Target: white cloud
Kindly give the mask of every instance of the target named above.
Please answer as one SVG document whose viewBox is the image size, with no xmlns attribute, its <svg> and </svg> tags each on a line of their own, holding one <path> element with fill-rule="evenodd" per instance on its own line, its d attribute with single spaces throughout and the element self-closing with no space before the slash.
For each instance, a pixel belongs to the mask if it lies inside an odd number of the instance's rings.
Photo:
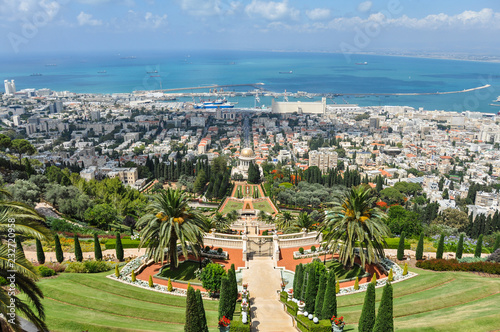
<svg viewBox="0 0 500 332">
<path fill-rule="evenodd" d="M 306 15 L 307 15 L 309 19 L 316 21 L 319 20 L 324 20 L 329 18 L 330 16 L 330 9 L 322 8 L 314 8 L 316 9 L 306 11 Z"/>
<path fill-rule="evenodd" d="M 182 10 L 187 11 L 190 15 L 199 16 L 209 16 L 218 15 L 223 12 L 221 6 L 221 0 L 181 0 L 181 6 Z"/>
<path fill-rule="evenodd" d="M 154 29 L 156 29 L 160 27 L 165 24 L 167 19 L 167 15 L 165 14 L 161 16 L 152 14 L 151 12 L 147 12 L 144 17 L 145 23 L 150 27 Z"/>
<path fill-rule="evenodd" d="M 288 0 L 284 0 L 283 2 L 252 0 L 252 2 L 246 6 L 245 11 L 250 17 L 256 16 L 260 16 L 268 20 L 274 21 L 277 20 L 290 18 L 295 20 L 299 18 L 300 11 L 292 7 L 289 7 Z"/>
<path fill-rule="evenodd" d="M 373 4 L 372 1 L 366 1 L 362 2 L 358 5 L 357 10 L 364 13 L 364 12 L 368 12 L 372 7 Z"/>
<path fill-rule="evenodd" d="M 78 24 L 81 26 L 87 25 L 92 26 L 97 26 L 102 25 L 102 21 L 101 20 L 93 19 L 91 14 L 84 13 L 83 10 L 77 17 Z"/>
</svg>

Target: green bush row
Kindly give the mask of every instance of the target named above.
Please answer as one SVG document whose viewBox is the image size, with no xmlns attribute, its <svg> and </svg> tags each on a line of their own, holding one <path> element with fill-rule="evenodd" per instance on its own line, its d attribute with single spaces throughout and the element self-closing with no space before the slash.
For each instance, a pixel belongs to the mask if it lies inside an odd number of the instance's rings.
<svg viewBox="0 0 500 332">
<path fill-rule="evenodd" d="M 432 259 L 430 260 L 417 262 L 416 266 L 420 268 L 432 270 L 437 271 L 457 271 L 480 272 L 494 274 L 500 274 L 500 263 L 488 262 L 459 263 L 456 259 L 447 260 L 443 259 Z"/>
<path fill-rule="evenodd" d="M 122 238 L 121 240 L 123 249 L 124 248 L 138 248 L 140 241 L 138 240 L 132 240 L 128 238 Z M 106 241 L 105 246 L 106 249 L 115 249 L 116 247 L 116 239 L 108 239 L 110 240 Z"/>
<path fill-rule="evenodd" d="M 298 309 L 298 304 L 292 301 L 286 301 L 288 302 L 284 302 L 287 308 L 287 311 L 294 317 L 298 316 L 297 315 Z"/>
<path fill-rule="evenodd" d="M 232 320 L 230 326 L 230 331 L 233 332 L 250 332 L 250 324 L 244 324 L 240 321 L 242 320 Z"/>
<path fill-rule="evenodd" d="M 296 317 L 297 325 L 300 331 L 307 332 L 329 332 L 332 330 L 332 326 L 330 320 L 320 320 L 316 325 L 313 321 L 302 315 L 300 315 Z"/>
<path fill-rule="evenodd" d="M 385 238 L 385 240 L 387 243 L 387 248 L 390 249 L 398 249 L 400 239 L 398 238 Z M 411 249 L 411 245 L 405 239 L 405 244 L 404 248 L 407 249 Z"/>
<path fill-rule="evenodd" d="M 282 291 L 281 293 L 280 291 L 280 301 L 284 303 L 286 303 L 288 298 L 288 293 L 286 291 Z"/>
<path fill-rule="evenodd" d="M 97 273 L 111 270 L 114 266 L 114 264 L 102 261 L 98 261 L 92 260 L 93 261 L 77 262 L 66 262 L 67 266 L 65 272 L 74 273 Z"/>
</svg>

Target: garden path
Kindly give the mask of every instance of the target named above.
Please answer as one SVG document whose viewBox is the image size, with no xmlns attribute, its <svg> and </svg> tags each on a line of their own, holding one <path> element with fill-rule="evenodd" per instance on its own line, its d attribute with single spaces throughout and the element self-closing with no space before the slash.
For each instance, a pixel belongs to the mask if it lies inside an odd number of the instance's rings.
<svg viewBox="0 0 500 332">
<path fill-rule="evenodd" d="M 252 331 L 267 332 L 276 332 L 281 331 L 286 332 L 297 331 L 293 326 L 292 318 L 284 312 L 283 306 L 279 301 L 279 293 L 277 292 L 280 288 L 281 282 L 281 277 L 280 270 L 274 268 L 273 260 L 269 258 L 255 258 L 252 260 L 248 261 L 248 269 L 243 269 L 243 283 L 248 283 L 248 287 L 251 299 L 252 321 Z"/>
</svg>

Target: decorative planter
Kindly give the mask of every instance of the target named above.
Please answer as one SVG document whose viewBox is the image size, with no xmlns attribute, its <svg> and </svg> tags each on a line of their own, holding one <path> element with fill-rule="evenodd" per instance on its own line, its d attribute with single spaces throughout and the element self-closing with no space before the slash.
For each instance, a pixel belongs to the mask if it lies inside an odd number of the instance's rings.
<svg viewBox="0 0 500 332">
<path fill-rule="evenodd" d="M 332 322 L 332 331 L 335 332 L 343 332 L 344 328 L 345 325 L 343 325 L 339 326 Z"/>
<path fill-rule="evenodd" d="M 219 326 L 219 331 L 222 332 L 229 332 L 230 330 L 230 326 L 225 327 L 221 326 Z"/>
<path fill-rule="evenodd" d="M 303 315 L 304 313 L 305 303 L 302 302 L 302 303 L 299 302 L 298 306 L 298 310 L 297 314 L 299 315 Z"/>
</svg>

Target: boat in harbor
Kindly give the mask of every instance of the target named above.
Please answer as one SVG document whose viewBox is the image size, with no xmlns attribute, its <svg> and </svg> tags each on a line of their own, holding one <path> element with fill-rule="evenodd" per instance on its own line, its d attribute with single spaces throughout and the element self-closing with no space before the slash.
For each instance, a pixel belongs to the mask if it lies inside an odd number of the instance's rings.
<svg viewBox="0 0 500 332">
<path fill-rule="evenodd" d="M 366 65 L 369 63 L 367 62 L 358 62 L 354 64 L 358 65 Z"/>
<path fill-rule="evenodd" d="M 294 72 L 292 71 L 280 71 L 279 74 L 291 74 Z"/>
<path fill-rule="evenodd" d="M 159 72 L 156 70 L 152 70 L 154 71 L 147 71 L 148 74 L 154 74 Z"/>
<path fill-rule="evenodd" d="M 226 108 L 224 109 L 230 108 L 234 108 L 234 104 L 228 102 L 227 100 L 223 99 L 218 99 L 214 101 L 204 101 L 200 103 L 194 105 L 195 110 L 196 109 L 209 109 Z"/>
<path fill-rule="evenodd" d="M 42 74 L 40 73 L 34 73 L 29 76 L 42 76 Z"/>
</svg>

